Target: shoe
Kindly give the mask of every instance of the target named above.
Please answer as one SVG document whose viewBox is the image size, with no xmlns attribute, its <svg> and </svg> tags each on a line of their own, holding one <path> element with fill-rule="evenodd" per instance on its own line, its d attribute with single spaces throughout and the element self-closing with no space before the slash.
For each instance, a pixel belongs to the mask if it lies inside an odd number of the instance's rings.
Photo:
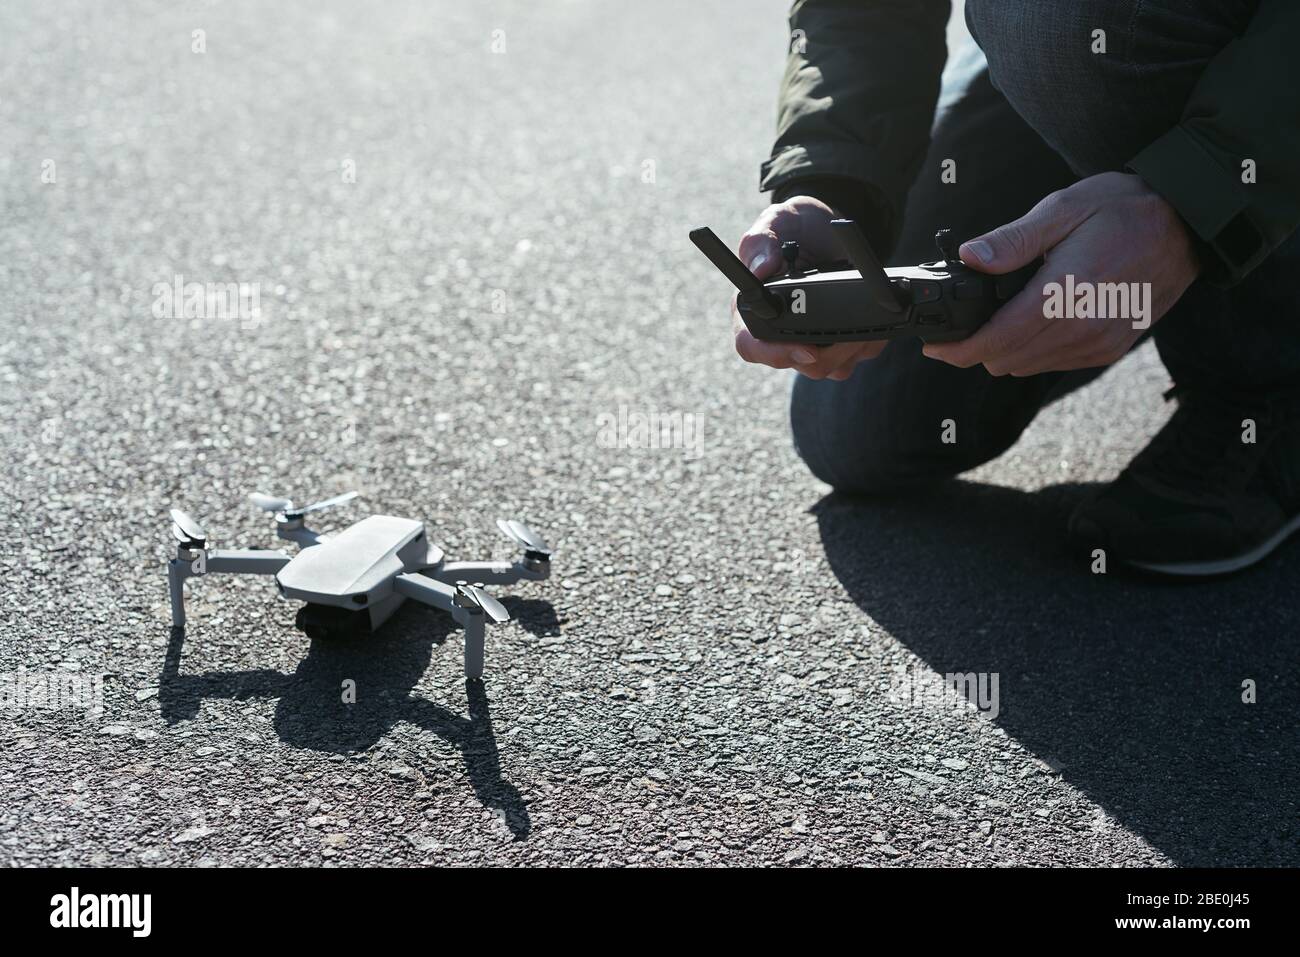
<svg viewBox="0 0 1300 957">
<path fill-rule="evenodd" d="M 1300 410 L 1294 400 L 1284 401 L 1276 397 L 1222 396 L 1203 390 L 1172 390 L 1180 405 L 1167 424 L 1112 484 L 1076 509 L 1068 525 L 1072 543 L 1083 550 L 1104 549 L 1107 559 L 1144 572 L 1179 577 L 1210 577 L 1238 571 L 1263 560 L 1300 527 Z M 1254 421 L 1253 442 L 1247 441 L 1250 422 Z"/>
</svg>

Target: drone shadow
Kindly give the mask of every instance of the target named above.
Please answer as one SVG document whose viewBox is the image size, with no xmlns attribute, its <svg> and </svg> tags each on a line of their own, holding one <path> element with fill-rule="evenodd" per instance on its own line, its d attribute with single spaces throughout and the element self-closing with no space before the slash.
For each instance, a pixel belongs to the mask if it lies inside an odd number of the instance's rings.
<svg viewBox="0 0 1300 957">
<path fill-rule="evenodd" d="M 518 790 L 503 778 L 485 685 L 480 681 L 465 681 L 468 718 L 411 694 L 431 662 L 432 651 L 457 630 L 446 616 L 421 608 L 404 607 L 377 633 L 355 639 L 313 639 L 306 655 L 292 674 L 266 669 L 181 675 L 180 667 L 186 633 L 184 628 L 172 628 L 157 695 L 163 717 L 170 725 L 197 717 L 203 699 L 278 698 L 273 724 L 281 740 L 295 747 L 335 754 L 355 754 L 369 749 L 402 721 L 437 735 L 460 750 L 473 791 L 485 807 L 500 810 L 515 840 L 526 840 L 532 827 L 525 802 Z M 546 601 L 530 600 L 511 602 L 520 612 L 521 623 L 530 631 L 559 626 L 553 609 Z M 344 703 L 344 682 L 354 682 L 355 702 Z"/>
<path fill-rule="evenodd" d="M 928 495 L 866 500 L 830 494 L 813 508 L 832 570 L 859 607 L 939 674 L 985 672 L 1000 674 L 999 725 L 1125 826 L 1182 866 L 1300 865 L 1300 642 L 1300 546 L 1293 542 L 1264 565 L 1232 578 L 1197 584 L 1171 584 L 1091 572 L 1089 558 L 1068 554 L 1063 532 L 1069 512 L 1088 490 L 1082 485 L 1053 486 L 1034 493 L 954 480 Z M 1243 681 L 1255 681 L 1258 704 L 1243 703 Z"/>
<path fill-rule="evenodd" d="M 559 635 L 561 623 L 553 605 L 549 601 L 506 595 L 499 598 L 510 613 L 513 620 L 517 621 L 524 629 L 537 636 L 542 637 Z"/>
</svg>

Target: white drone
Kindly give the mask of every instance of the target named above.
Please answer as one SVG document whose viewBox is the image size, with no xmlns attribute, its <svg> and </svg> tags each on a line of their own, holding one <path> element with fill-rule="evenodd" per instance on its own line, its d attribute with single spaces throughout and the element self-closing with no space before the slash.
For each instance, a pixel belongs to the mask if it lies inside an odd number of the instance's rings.
<svg viewBox="0 0 1300 957">
<path fill-rule="evenodd" d="M 215 573 L 274 575 L 281 596 L 308 603 L 299 613 L 299 624 L 311 637 L 374 631 L 408 598 L 448 611 L 465 631 L 464 667 L 467 678 L 481 679 L 484 662 L 485 622 L 502 623 L 511 619 L 508 610 L 485 590 L 485 583 L 507 585 L 522 580 L 542 580 L 549 577 L 551 551 L 545 542 L 523 522 L 498 520 L 500 530 L 524 550 L 516 562 L 445 562 L 443 550 L 426 539 L 424 525 L 419 521 L 383 515 L 369 516 L 333 537 L 315 532 L 304 525 L 305 515 L 357 498 L 354 491 L 303 507 L 296 507 L 292 501 L 256 493 L 248 496 L 255 506 L 275 515 L 278 536 L 300 546 L 294 557 L 278 550 L 208 550 L 206 532 L 190 516 L 176 509 L 170 511 L 178 553 L 167 563 L 173 628 L 185 625 L 184 579 Z"/>
</svg>

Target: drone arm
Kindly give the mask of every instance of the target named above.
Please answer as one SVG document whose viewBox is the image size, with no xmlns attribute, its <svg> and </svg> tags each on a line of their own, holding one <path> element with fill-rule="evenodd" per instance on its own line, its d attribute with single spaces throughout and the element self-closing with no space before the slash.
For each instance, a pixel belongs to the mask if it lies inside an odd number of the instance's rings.
<svg viewBox="0 0 1300 957">
<path fill-rule="evenodd" d="M 443 582 L 454 582 L 459 580 L 498 585 L 508 585 L 524 580 L 542 580 L 549 576 L 549 568 L 531 568 L 523 562 L 447 562 L 440 565 L 428 573 L 430 577 Z"/>
<path fill-rule="evenodd" d="M 212 550 L 207 553 L 207 573 L 238 574 L 265 574 L 274 575 L 290 561 L 290 556 L 280 551 L 258 550 Z"/>
<path fill-rule="evenodd" d="M 399 594 L 450 613 L 460 622 L 466 610 L 455 602 L 456 594 L 454 587 L 419 573 L 407 573 L 396 576 L 393 581 L 393 590 Z"/>
<path fill-rule="evenodd" d="M 223 574 L 259 574 L 274 575 L 290 561 L 290 556 L 282 552 L 262 550 L 210 550 L 180 548 L 168 564 L 169 593 L 173 627 L 185 626 L 184 590 L 183 585 L 185 579 L 214 573 Z"/>
</svg>

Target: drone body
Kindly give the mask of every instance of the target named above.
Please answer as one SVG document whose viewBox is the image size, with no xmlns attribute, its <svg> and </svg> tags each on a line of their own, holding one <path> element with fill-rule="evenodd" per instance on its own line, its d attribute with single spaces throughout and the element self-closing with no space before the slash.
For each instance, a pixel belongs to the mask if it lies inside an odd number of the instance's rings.
<svg viewBox="0 0 1300 957">
<path fill-rule="evenodd" d="M 274 575 L 281 596 L 307 603 L 299 613 L 299 625 L 312 637 L 367 633 L 381 626 L 408 598 L 448 611 L 465 630 L 465 674 L 475 679 L 482 677 L 486 621 L 502 623 L 511 617 L 503 605 L 483 589 L 485 584 L 509 584 L 522 580 L 544 580 L 550 575 L 550 550 L 542 539 L 520 522 L 498 520 L 499 529 L 524 549 L 523 556 L 514 562 L 445 562 L 443 550 L 427 540 L 423 523 L 410 519 L 381 515 L 369 516 L 330 538 L 304 526 L 305 514 L 355 498 L 354 492 L 303 508 L 296 508 L 291 501 L 257 494 L 249 496 L 259 508 L 275 513 L 278 536 L 299 545 L 294 557 L 280 550 L 208 550 L 204 530 L 183 512 L 172 510 L 173 534 L 179 545 L 168 567 L 173 627 L 184 627 L 184 579 L 213 573 Z"/>
</svg>

